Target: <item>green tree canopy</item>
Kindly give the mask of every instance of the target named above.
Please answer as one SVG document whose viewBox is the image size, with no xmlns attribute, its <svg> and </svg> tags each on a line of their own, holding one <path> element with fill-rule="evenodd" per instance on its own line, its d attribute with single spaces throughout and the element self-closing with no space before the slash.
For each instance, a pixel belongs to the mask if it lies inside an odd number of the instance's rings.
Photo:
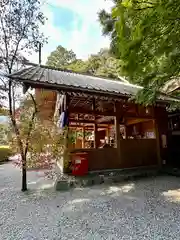
<svg viewBox="0 0 180 240">
<path fill-rule="evenodd" d="M 76 72 L 81 73 L 87 73 L 88 69 L 88 67 L 87 62 L 80 59 L 77 59 L 75 60 L 70 64 L 66 66 L 66 69 Z"/>
<path fill-rule="evenodd" d="M 115 57 L 112 53 L 110 53 L 109 49 L 104 48 L 100 50 L 97 54 L 93 54 L 86 60 L 76 59 L 75 55 L 71 50 L 70 52 L 64 48 L 60 46 L 53 52 L 52 52 L 48 58 L 47 65 L 54 67 L 61 68 L 73 71 L 79 73 L 87 73 L 98 76 L 102 76 L 106 77 L 117 78 L 121 75 L 121 61 Z M 63 51 L 64 55 L 62 53 Z"/>
<path fill-rule="evenodd" d="M 70 64 L 76 60 L 76 55 L 72 50 L 68 50 L 63 47 L 59 45 L 56 49 L 56 50 L 52 52 L 48 58 L 47 63 L 48 66 L 59 68 L 64 67 Z"/>
<path fill-rule="evenodd" d="M 111 47 L 117 58 L 120 58 L 123 62 L 122 66 L 123 73 L 128 76 L 132 82 L 138 83 L 144 86 L 144 92 L 140 96 L 141 101 L 153 101 L 157 97 L 157 93 L 162 86 L 172 77 L 179 76 L 180 70 L 179 59 L 180 61 L 180 21 L 179 14 L 180 8 L 179 1 L 175 0 L 171 1 L 167 0 L 150 0 L 146 1 L 132 0 L 117 0 L 110 14 L 106 13 L 105 11 L 101 11 L 99 15 L 100 21 L 102 25 L 104 34 L 110 34 L 112 41 Z M 107 27 L 110 25 L 111 23 L 111 27 Z"/>
</svg>

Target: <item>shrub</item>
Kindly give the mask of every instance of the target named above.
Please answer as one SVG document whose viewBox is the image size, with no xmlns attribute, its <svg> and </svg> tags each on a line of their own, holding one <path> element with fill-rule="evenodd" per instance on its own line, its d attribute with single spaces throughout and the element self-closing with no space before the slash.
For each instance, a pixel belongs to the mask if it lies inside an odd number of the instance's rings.
<svg viewBox="0 0 180 240">
<path fill-rule="evenodd" d="M 7 160 L 10 155 L 11 157 L 11 151 L 9 147 L 10 146 L 0 146 L 0 162 L 6 161 Z"/>
</svg>

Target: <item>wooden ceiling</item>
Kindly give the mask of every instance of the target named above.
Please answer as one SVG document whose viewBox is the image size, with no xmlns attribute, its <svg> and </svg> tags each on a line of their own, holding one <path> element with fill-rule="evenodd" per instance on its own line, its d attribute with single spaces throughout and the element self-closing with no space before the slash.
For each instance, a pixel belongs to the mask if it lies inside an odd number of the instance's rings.
<svg viewBox="0 0 180 240">
<path fill-rule="evenodd" d="M 84 96 L 75 94 L 76 95 L 69 95 L 69 119 L 70 123 L 83 124 L 94 124 L 95 122 L 98 124 L 114 124 L 115 108 L 115 104 L 119 112 L 119 116 L 123 115 L 122 124 L 126 123 L 129 124 L 138 122 L 143 121 L 149 119 L 147 118 L 152 119 L 153 113 L 152 114 L 153 108 L 151 107 L 146 108 L 144 107 L 136 104 L 132 102 L 125 101 L 120 103 L 121 102 L 116 102 L 113 100 L 100 99 L 88 96 Z M 131 120 L 127 121 L 128 118 L 131 118 Z"/>
</svg>

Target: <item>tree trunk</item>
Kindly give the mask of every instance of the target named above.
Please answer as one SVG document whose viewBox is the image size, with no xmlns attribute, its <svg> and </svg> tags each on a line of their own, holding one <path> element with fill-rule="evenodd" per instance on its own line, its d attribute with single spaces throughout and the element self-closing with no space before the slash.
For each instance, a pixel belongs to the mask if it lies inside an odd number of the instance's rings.
<svg viewBox="0 0 180 240">
<path fill-rule="evenodd" d="M 23 157 L 22 160 L 22 189 L 20 190 L 24 191 L 22 192 L 27 191 L 27 176 L 26 161 L 26 157 Z"/>
</svg>

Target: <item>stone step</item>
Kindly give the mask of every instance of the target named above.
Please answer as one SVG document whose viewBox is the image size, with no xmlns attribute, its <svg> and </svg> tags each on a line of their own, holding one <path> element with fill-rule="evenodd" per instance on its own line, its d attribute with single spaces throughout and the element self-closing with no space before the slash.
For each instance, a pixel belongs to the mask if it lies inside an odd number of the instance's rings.
<svg viewBox="0 0 180 240">
<path fill-rule="evenodd" d="M 97 173 L 91 173 L 86 176 L 81 177 L 67 176 L 68 175 L 58 178 L 57 179 L 55 183 L 55 189 L 58 191 L 63 191 L 78 187 L 87 187 L 95 185 L 104 184 L 110 184 L 117 183 L 130 180 L 135 180 L 146 177 L 151 177 L 159 175 L 159 169 L 157 168 L 150 168 L 146 169 L 137 169 L 133 171 L 134 170 L 117 171 L 113 171 Z"/>
</svg>

